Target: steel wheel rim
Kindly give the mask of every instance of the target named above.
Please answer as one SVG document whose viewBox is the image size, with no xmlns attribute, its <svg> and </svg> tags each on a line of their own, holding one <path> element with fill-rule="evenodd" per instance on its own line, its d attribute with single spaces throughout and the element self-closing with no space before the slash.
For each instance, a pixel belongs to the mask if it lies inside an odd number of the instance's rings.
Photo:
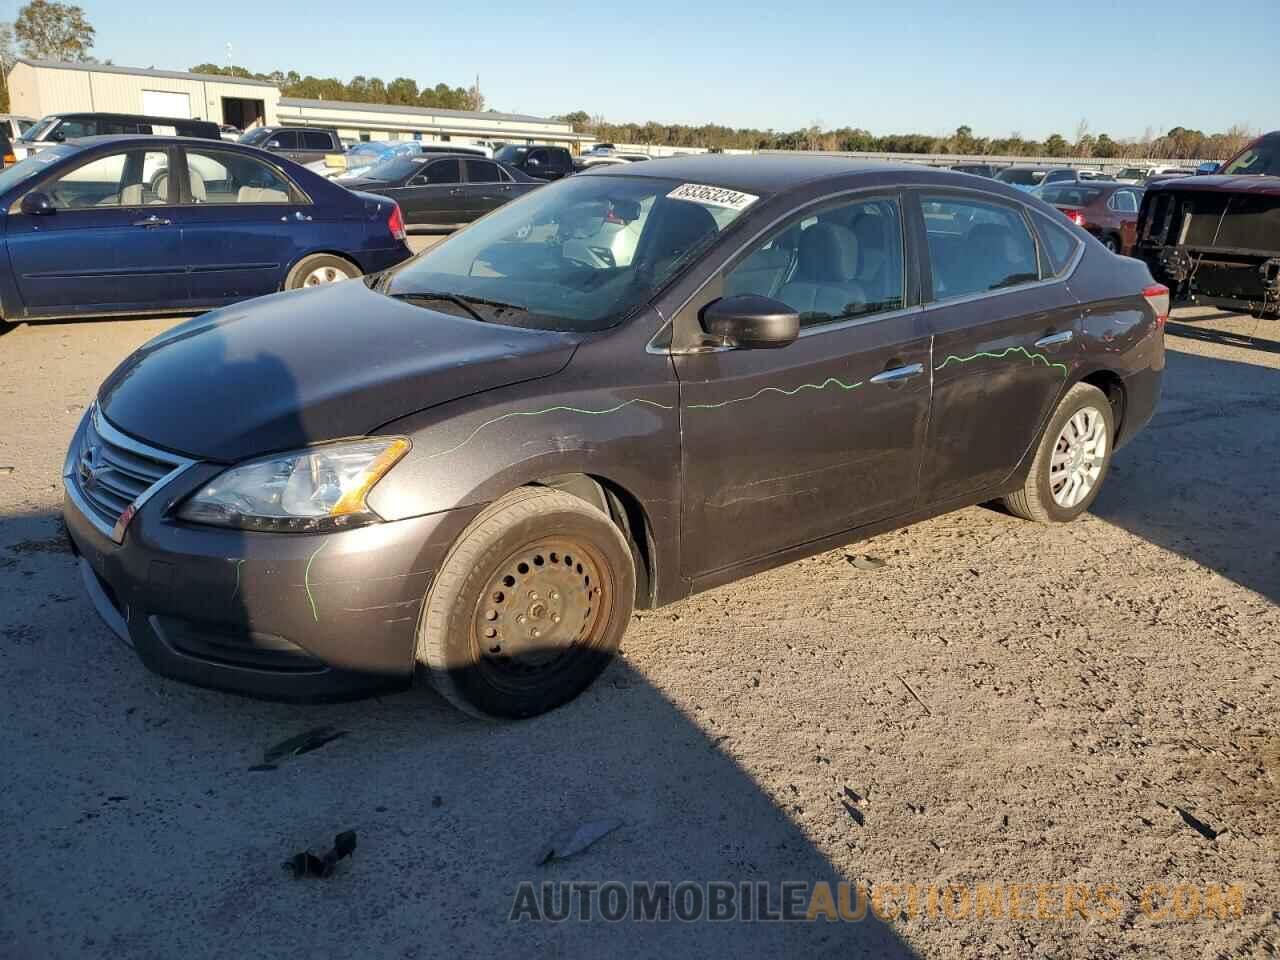
<svg viewBox="0 0 1280 960">
<path fill-rule="evenodd" d="M 510 692 L 526 692 L 563 673 L 602 646 L 615 600 L 612 572 L 603 554 L 591 545 L 575 538 L 557 536 L 540 538 L 514 551 L 494 568 L 477 603 L 472 626 L 472 646 L 481 673 L 490 684 Z"/>
<path fill-rule="evenodd" d="M 303 281 L 303 287 L 309 287 L 351 279 L 346 272 L 334 266 L 326 265 L 314 269 L 307 274 Z"/>
<path fill-rule="evenodd" d="M 1050 463 L 1049 483 L 1050 491 L 1056 504 L 1065 509 L 1074 508 L 1086 499 L 1097 484 L 1106 460 L 1109 440 L 1106 421 L 1101 411 L 1092 406 L 1085 406 L 1075 412 L 1064 425 L 1054 445 Z"/>
</svg>

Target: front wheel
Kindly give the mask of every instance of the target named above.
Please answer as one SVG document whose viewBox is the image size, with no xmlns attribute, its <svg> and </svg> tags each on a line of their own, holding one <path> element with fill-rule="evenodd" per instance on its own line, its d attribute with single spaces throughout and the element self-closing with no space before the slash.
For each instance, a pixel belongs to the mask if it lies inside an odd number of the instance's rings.
<svg viewBox="0 0 1280 960">
<path fill-rule="evenodd" d="M 429 592 L 417 642 L 418 667 L 445 698 L 468 714 L 490 718 L 521 718 L 540 714 L 568 702 L 582 692 L 609 663 L 630 620 L 635 596 L 635 573 L 630 546 L 618 527 L 601 510 L 563 491 L 529 486 L 496 501 L 473 521 L 451 550 Z"/>
<path fill-rule="evenodd" d="M 1017 516 L 1044 523 L 1069 522 L 1085 512 L 1097 497 L 1108 470 L 1115 432 L 1114 416 L 1108 398 L 1099 388 L 1080 382 L 1070 389 L 1049 421 L 1022 489 L 1004 498 L 1005 506 Z"/>
<path fill-rule="evenodd" d="M 1120 246 L 1118 241 L 1113 235 L 1107 235 L 1102 238 L 1102 243 L 1107 250 L 1113 253 L 1119 253 Z"/>
<path fill-rule="evenodd" d="M 360 277 L 360 270 L 355 264 L 341 257 L 327 254 L 317 254 L 305 257 L 295 265 L 286 278 L 284 288 L 290 290 L 316 286 Z"/>
</svg>

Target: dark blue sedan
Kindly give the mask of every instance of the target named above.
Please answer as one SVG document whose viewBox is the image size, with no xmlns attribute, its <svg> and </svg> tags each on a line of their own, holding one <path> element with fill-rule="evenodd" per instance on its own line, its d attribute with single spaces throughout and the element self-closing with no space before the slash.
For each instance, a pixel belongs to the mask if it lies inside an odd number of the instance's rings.
<svg viewBox="0 0 1280 960">
<path fill-rule="evenodd" d="M 272 292 L 346 279 L 387 268 L 409 257 L 402 217 L 394 200 L 346 190 L 279 156 L 235 143 L 150 136 L 116 136 L 79 139 L 43 150 L 0 173 L 0 201 L 8 268 L 0 271 L 0 317 L 9 320 L 197 311 Z"/>
</svg>

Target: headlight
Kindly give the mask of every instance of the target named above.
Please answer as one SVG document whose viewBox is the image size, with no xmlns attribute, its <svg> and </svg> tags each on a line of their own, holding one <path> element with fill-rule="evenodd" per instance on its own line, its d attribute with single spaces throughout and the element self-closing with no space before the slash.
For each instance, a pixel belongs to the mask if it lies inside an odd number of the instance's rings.
<svg viewBox="0 0 1280 960">
<path fill-rule="evenodd" d="M 224 471 L 191 496 L 178 511 L 179 518 L 191 522 L 273 532 L 308 532 L 356 525 L 381 519 L 364 502 L 369 491 L 410 448 L 408 439 L 390 438 L 327 444 L 247 462 Z"/>
</svg>

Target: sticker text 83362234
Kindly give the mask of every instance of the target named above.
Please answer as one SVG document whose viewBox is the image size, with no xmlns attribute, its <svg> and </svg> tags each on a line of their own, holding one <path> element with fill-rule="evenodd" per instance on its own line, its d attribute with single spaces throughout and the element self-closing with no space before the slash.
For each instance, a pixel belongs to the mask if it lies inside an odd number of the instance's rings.
<svg viewBox="0 0 1280 960">
<path fill-rule="evenodd" d="M 757 196 L 726 188 L 707 185 L 685 183 L 667 194 L 668 199 L 680 200 L 741 211 L 759 199 Z"/>
</svg>

